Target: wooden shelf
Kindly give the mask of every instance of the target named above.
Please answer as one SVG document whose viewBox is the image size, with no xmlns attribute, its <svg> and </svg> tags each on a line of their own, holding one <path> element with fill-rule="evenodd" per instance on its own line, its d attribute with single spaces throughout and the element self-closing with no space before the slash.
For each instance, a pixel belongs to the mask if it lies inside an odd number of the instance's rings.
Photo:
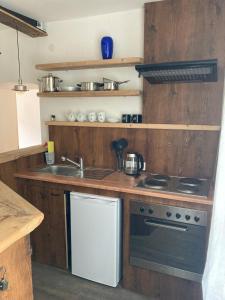
<svg viewBox="0 0 225 300">
<path fill-rule="evenodd" d="M 17 29 L 25 34 L 30 36 L 31 37 L 41 37 L 49 35 L 44 31 L 29 24 L 25 22 L 19 18 L 0 8 L 0 22 L 7 26 L 11 27 L 12 28 Z"/>
<path fill-rule="evenodd" d="M 34 67 L 39 70 L 48 71 L 70 70 L 89 69 L 104 68 L 121 67 L 125 67 L 134 66 L 134 65 L 143 63 L 143 58 L 137 57 L 131 57 L 127 58 L 119 58 L 104 60 L 91 60 L 72 62 L 62 62 L 56 63 L 42 64 L 38 64 Z"/>
<path fill-rule="evenodd" d="M 214 131 L 219 132 L 220 130 L 220 126 L 212 125 L 196 125 L 174 124 L 147 124 L 141 123 L 137 124 L 133 123 L 113 123 L 107 122 L 109 123 L 91 122 L 80 122 L 58 121 L 46 121 L 45 124 L 49 126 L 65 126 L 84 127 L 88 127 L 109 128 L 127 128 L 142 129 L 146 129 L 167 130 L 177 130 L 198 131 Z"/>
<path fill-rule="evenodd" d="M 114 90 L 112 91 L 84 91 L 64 92 L 44 92 L 38 93 L 36 94 L 40 97 L 107 97 L 126 96 L 139 96 L 141 95 L 141 91 L 137 90 Z"/>
</svg>

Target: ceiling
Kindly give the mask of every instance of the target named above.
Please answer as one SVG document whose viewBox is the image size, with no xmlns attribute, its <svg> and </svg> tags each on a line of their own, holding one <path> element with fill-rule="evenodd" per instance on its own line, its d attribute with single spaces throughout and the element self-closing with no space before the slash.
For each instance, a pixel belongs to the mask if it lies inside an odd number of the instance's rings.
<svg viewBox="0 0 225 300">
<path fill-rule="evenodd" d="M 47 22 L 65 20 L 79 18 L 104 14 L 116 12 L 136 9 L 143 8 L 145 2 L 151 2 L 155 0 L 38 0 L 0 0 L 0 5 L 7 8 L 37 20 Z"/>
</svg>

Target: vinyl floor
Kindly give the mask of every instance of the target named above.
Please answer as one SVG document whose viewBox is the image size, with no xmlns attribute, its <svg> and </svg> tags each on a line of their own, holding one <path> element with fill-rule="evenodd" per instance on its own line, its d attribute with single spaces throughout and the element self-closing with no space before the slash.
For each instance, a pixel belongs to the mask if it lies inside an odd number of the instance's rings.
<svg viewBox="0 0 225 300">
<path fill-rule="evenodd" d="M 52 267 L 35 263 L 33 263 L 33 274 L 34 296 L 34 300 L 148 300 L 155 300 L 155 299 L 143 296 L 132 292 L 127 290 L 120 287 L 113 288 L 95 283 L 75 276 L 65 271 Z"/>
</svg>

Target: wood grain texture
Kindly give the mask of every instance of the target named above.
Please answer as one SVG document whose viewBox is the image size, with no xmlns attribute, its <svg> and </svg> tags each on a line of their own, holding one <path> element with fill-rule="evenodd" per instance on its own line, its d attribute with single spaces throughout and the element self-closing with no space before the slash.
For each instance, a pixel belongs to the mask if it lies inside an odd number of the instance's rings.
<svg viewBox="0 0 225 300">
<path fill-rule="evenodd" d="M 19 18 L 0 8 L 0 22 L 7 26 L 8 26 L 14 29 L 17 29 L 27 35 L 34 38 L 37 37 L 41 37 L 49 35 L 46 32 L 27 23 Z"/>
<path fill-rule="evenodd" d="M 41 225 L 31 233 L 31 242 L 33 251 L 32 258 L 36 261 L 40 263 L 52 265 L 65 269 L 67 268 L 66 239 L 66 228 L 64 194 L 64 189 L 59 189 L 57 184 L 46 184 L 38 182 L 18 182 L 18 189 L 21 195 L 37 208 L 44 213 L 45 217 Z"/>
<path fill-rule="evenodd" d="M 220 131 L 220 126 L 198 125 L 173 124 L 158 124 L 128 123 L 117 123 L 103 122 L 105 123 L 99 122 L 79 122 L 59 121 L 48 121 L 44 123 L 49 126 L 64 126 L 85 127 L 89 127 L 93 128 L 97 127 L 102 128 L 125 128 L 146 129 L 155 129 L 162 130 L 166 129 L 173 130 L 177 130 L 198 131 Z"/>
<path fill-rule="evenodd" d="M 7 186 L 0 181 L 0 222 L 1 226 L 0 237 L 1 242 L 0 245 L 0 253 L 6 249 L 16 241 L 28 234 L 36 228 L 42 221 L 44 216 L 40 211 L 31 205 L 24 199 L 13 191 Z"/>
<path fill-rule="evenodd" d="M 196 60 L 218 58 L 218 63 L 219 79 L 217 83 L 209 83 L 150 85 L 145 79 L 144 84 L 144 108 L 143 112 L 144 116 L 144 122 L 149 123 L 170 123 L 199 124 L 220 125 L 221 119 L 221 112 L 223 97 L 224 73 L 224 63 L 225 37 L 223 28 L 225 28 L 225 2 L 222 0 L 208 1 L 198 0 L 169 0 L 145 4 L 145 16 L 144 59 L 145 63 L 157 63 L 162 62 Z"/>
<path fill-rule="evenodd" d="M 8 290 L 0 292 L 0 300 L 33 300 L 32 278 L 31 265 L 31 252 L 29 240 L 29 237 L 26 237 L 19 240 L 12 245 L 7 249 L 0 254 L 0 268 L 4 266 L 6 270 L 6 278 L 9 282 L 9 286 Z"/>
<path fill-rule="evenodd" d="M 166 192 L 154 191 L 140 188 L 136 187 L 138 181 L 145 177 L 145 174 L 138 178 L 131 177 L 119 172 L 115 172 L 101 180 L 88 179 L 73 177 L 63 176 L 59 176 L 38 172 L 25 172 L 16 173 L 15 176 L 22 179 L 29 179 L 35 181 L 39 181 L 49 183 L 59 184 L 62 189 L 71 191 L 73 190 L 77 191 L 77 188 L 86 188 L 97 189 L 103 193 L 108 192 L 115 192 L 131 194 L 137 199 L 142 196 L 146 196 L 152 198 L 158 199 L 158 203 L 163 204 L 168 204 L 167 200 L 170 201 L 171 205 L 184 205 L 182 204 L 191 205 L 200 205 L 213 206 L 213 199 L 209 197 L 201 197 L 188 195 L 167 193 Z M 21 193 L 20 188 L 19 191 Z"/>
<path fill-rule="evenodd" d="M 30 156 L 36 154 L 42 153 L 46 151 L 47 148 L 45 146 L 39 145 L 37 146 L 36 146 L 20 149 L 15 150 L 7 152 L 1 153 L 0 154 L 0 164 L 5 163 L 7 162 L 16 160 L 20 158 Z"/>
<path fill-rule="evenodd" d="M 49 71 L 64 70 L 71 70 L 88 69 L 105 68 L 120 67 L 124 67 L 135 66 L 136 64 L 140 64 L 143 62 L 143 58 L 139 57 L 130 57 L 126 58 L 117 58 L 106 60 L 89 60 L 81 61 L 67 62 L 63 62 L 44 64 L 38 64 L 34 67 L 39 70 Z"/>
<path fill-rule="evenodd" d="M 39 154 L 34 154 L 29 156 L 21 157 L 15 160 L 8 161 L 8 160 L 10 156 L 4 157 L 4 161 L 6 158 L 7 162 L 3 163 L 0 164 L 0 180 L 6 184 L 12 189 L 15 191 L 17 191 L 16 181 L 14 177 L 14 173 L 15 173 L 22 170 L 33 168 L 36 166 L 44 163 L 44 157 L 43 153 L 37 153 Z M 14 152 L 11 158 L 14 159 L 15 157 Z"/>
<path fill-rule="evenodd" d="M 170 175 L 185 176 L 190 176 L 206 178 L 211 178 L 213 174 L 214 164 L 216 158 L 219 135 L 219 133 L 215 132 L 161 130 L 110 128 L 98 128 L 59 126 L 49 126 L 50 139 L 55 142 L 56 159 L 59 163 L 61 154 L 72 159 L 78 156 L 82 156 L 86 166 L 92 166 L 108 168 L 116 168 L 116 159 L 114 151 L 111 148 L 111 141 L 121 138 L 126 138 L 129 144 L 126 150 L 139 152 L 143 155 L 147 166 L 147 170 L 153 173 L 162 173 Z"/>
<path fill-rule="evenodd" d="M 127 90 L 123 89 L 123 90 L 101 91 L 84 91 L 64 92 L 41 92 L 37 93 L 37 96 L 42 97 L 58 97 L 56 98 L 63 97 L 116 97 L 135 96 L 139 96 L 141 95 L 141 91 L 137 90 Z"/>
</svg>

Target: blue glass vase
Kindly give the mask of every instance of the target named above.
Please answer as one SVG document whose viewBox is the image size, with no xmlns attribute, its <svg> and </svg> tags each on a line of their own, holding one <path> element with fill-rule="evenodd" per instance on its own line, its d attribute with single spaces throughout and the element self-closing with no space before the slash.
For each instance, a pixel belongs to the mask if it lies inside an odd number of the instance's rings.
<svg viewBox="0 0 225 300">
<path fill-rule="evenodd" d="M 101 46 L 102 58 L 105 59 L 111 59 L 113 54 L 113 40 L 110 36 L 106 36 L 101 39 Z"/>
</svg>

